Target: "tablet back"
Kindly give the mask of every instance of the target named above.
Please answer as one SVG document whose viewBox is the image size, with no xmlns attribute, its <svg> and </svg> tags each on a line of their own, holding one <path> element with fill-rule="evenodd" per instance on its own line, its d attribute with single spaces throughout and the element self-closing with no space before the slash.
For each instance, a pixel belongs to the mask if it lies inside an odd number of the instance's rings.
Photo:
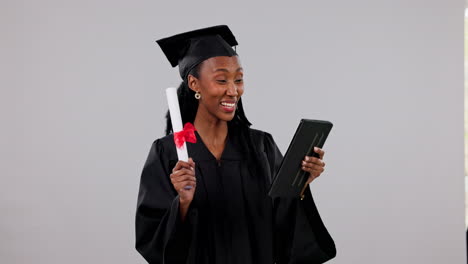
<svg viewBox="0 0 468 264">
<path fill-rule="evenodd" d="M 272 183 L 269 193 L 270 197 L 300 197 L 310 173 L 301 170 L 301 163 L 305 156 L 313 156 L 318 157 L 318 155 L 313 151 L 314 147 L 322 148 L 333 125 L 330 121 L 305 119 L 301 119 L 300 123 L 290 144 L 285 154 L 279 169 Z"/>
</svg>

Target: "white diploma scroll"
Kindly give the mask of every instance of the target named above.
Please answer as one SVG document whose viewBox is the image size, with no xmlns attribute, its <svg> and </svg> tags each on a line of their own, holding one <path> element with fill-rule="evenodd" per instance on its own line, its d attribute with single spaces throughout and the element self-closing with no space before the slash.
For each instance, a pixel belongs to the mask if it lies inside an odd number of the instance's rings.
<svg viewBox="0 0 468 264">
<path fill-rule="evenodd" d="M 170 87 L 166 89 L 166 93 L 168 104 L 171 120 L 173 132 L 178 132 L 183 130 L 183 126 L 182 121 L 179 104 L 177 93 L 177 89 L 178 88 Z M 180 149 L 176 147 L 177 151 L 178 159 L 184 161 L 188 162 L 188 154 L 186 146 L 186 145 L 185 141 Z"/>
</svg>

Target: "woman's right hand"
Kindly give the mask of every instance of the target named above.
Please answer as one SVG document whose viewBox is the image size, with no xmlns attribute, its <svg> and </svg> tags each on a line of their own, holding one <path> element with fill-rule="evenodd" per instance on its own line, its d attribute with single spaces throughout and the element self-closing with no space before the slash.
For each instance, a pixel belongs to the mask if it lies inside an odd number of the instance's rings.
<svg viewBox="0 0 468 264">
<path fill-rule="evenodd" d="M 196 187 L 195 164 L 191 157 L 187 162 L 179 160 L 174 167 L 170 176 L 172 184 L 179 195 L 180 202 L 183 204 L 190 204 L 193 199 Z"/>
</svg>

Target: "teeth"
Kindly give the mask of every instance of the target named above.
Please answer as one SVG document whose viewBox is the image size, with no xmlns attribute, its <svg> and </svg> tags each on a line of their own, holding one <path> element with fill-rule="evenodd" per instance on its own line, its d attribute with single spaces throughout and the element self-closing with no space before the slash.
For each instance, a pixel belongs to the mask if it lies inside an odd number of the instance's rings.
<svg viewBox="0 0 468 264">
<path fill-rule="evenodd" d="M 229 107 L 234 107 L 235 105 L 235 103 L 230 103 L 222 102 L 221 105 Z"/>
</svg>

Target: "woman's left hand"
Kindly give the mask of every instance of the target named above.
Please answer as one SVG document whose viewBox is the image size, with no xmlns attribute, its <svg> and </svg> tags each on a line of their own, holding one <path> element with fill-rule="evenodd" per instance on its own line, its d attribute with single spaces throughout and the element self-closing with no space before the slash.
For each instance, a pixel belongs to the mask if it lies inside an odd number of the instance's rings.
<svg viewBox="0 0 468 264">
<path fill-rule="evenodd" d="M 307 181 L 307 185 L 308 184 L 321 175 L 321 174 L 324 170 L 325 164 L 326 163 L 322 160 L 325 153 L 323 150 L 317 147 L 314 147 L 314 151 L 318 154 L 320 158 L 318 158 L 310 156 L 306 156 L 305 158 L 302 162 L 302 170 L 309 172 L 309 177 Z"/>
</svg>

